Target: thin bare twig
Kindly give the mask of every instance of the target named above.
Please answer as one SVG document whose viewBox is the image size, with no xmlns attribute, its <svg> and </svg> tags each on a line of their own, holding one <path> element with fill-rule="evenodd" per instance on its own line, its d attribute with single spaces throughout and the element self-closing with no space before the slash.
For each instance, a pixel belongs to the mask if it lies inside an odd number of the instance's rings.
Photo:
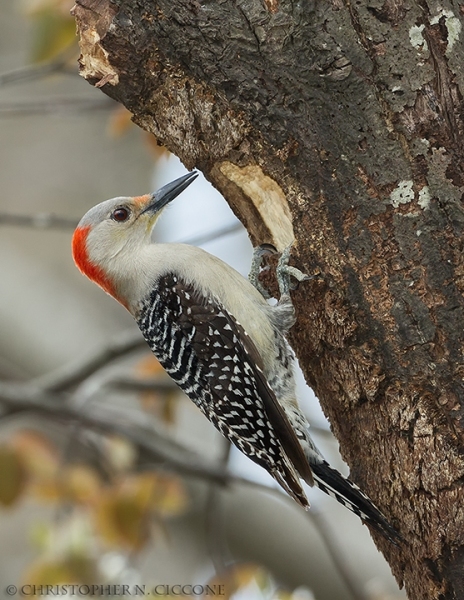
<svg viewBox="0 0 464 600">
<path fill-rule="evenodd" d="M 77 113 L 98 110 L 108 110 L 115 107 L 115 103 L 111 100 L 96 100 L 88 98 L 63 97 L 61 98 L 51 98 L 26 102 L 8 102 L 0 103 L 0 118 L 19 116 L 30 116 L 48 114 L 56 115 L 70 112 L 71 111 Z"/>
<path fill-rule="evenodd" d="M 205 515 L 206 537 L 210 557 L 217 575 L 223 572 L 233 562 L 227 545 L 224 524 L 224 519 L 223 508 L 220 495 L 217 486 L 210 485 L 205 505 Z M 219 464 L 226 472 L 227 470 L 231 449 L 231 443 L 227 440 L 223 438 L 223 450 L 219 459 Z"/>
<path fill-rule="evenodd" d="M 45 375 L 32 380 L 29 385 L 50 392 L 58 392 L 66 390 L 79 383 L 112 361 L 128 354 L 136 350 L 147 347 L 145 342 L 138 329 L 137 328 L 122 332 L 116 336 L 104 347 L 92 353 L 89 352 L 83 359 L 73 362 Z"/>
<path fill-rule="evenodd" d="M 47 63 L 28 65 L 9 71 L 0 74 L 0 87 L 5 86 L 9 84 L 20 83 L 42 78 L 55 73 L 78 76 L 78 72 L 76 67 L 71 68 L 68 63 L 69 57 L 67 56 Z"/>
<path fill-rule="evenodd" d="M 23 227 L 29 227 L 43 229 L 73 229 L 78 225 L 78 220 L 54 215 L 49 213 L 45 213 L 33 215 L 25 215 L 0 213 L 0 225 L 5 225 Z"/>
<path fill-rule="evenodd" d="M 246 478 L 236 476 L 213 464 L 207 462 L 159 432 L 140 423 L 134 424 L 128 421 L 127 412 L 113 406 L 106 408 L 101 405 L 86 406 L 84 411 L 69 405 L 67 397 L 60 394 L 45 394 L 36 389 L 28 396 L 21 396 L 19 389 L 12 394 L 14 385 L 0 383 L 0 402 L 4 408 L 4 414 L 9 415 L 30 414 L 71 424 L 77 422 L 89 429 L 105 434 L 114 434 L 119 435 L 130 441 L 138 449 L 140 460 L 148 464 L 155 463 L 185 476 L 198 478 L 221 485 L 232 483 L 240 483 L 256 487 L 254 482 Z M 147 423 L 147 415 L 140 415 L 143 420 Z M 25 386 L 17 386 L 24 390 Z"/>
<path fill-rule="evenodd" d="M 317 530 L 323 541 L 326 547 L 335 567 L 354 600 L 370 600 L 371 596 L 366 591 L 350 568 L 345 555 L 340 549 L 338 541 L 334 535 L 331 527 L 321 511 L 312 508 L 310 511 L 306 513 Z"/>
<path fill-rule="evenodd" d="M 107 384 L 109 387 L 118 389 L 124 391 L 144 392 L 148 391 L 150 392 L 169 393 L 175 391 L 180 391 L 180 389 L 174 381 L 167 377 L 153 379 L 140 379 L 128 377 L 117 377 L 108 381 Z"/>
<path fill-rule="evenodd" d="M 225 226 L 219 229 L 200 235 L 182 240 L 178 243 L 183 243 L 192 245 L 196 246 L 200 246 L 205 243 L 216 240 L 218 238 L 235 233 L 244 229 L 242 224 L 239 221 L 230 225 Z"/>
</svg>

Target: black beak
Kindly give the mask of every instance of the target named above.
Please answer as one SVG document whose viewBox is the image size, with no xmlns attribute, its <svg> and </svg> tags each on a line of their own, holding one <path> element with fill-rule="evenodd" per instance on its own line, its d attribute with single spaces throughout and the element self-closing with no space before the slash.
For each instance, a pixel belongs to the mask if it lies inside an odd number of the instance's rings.
<svg viewBox="0 0 464 600">
<path fill-rule="evenodd" d="M 141 214 L 148 212 L 157 213 L 185 190 L 198 176 L 198 172 L 191 172 L 167 184 L 155 192 L 151 196 L 151 202 Z"/>
</svg>

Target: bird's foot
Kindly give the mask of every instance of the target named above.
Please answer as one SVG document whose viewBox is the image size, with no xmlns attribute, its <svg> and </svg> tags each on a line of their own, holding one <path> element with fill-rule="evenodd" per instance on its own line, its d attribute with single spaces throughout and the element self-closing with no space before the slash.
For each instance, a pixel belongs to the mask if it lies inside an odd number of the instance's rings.
<svg viewBox="0 0 464 600">
<path fill-rule="evenodd" d="M 291 255 L 292 245 L 288 245 L 284 250 L 280 256 L 276 271 L 276 275 L 280 293 L 281 296 L 288 295 L 290 291 L 296 289 L 300 282 L 308 281 L 320 275 L 314 275 L 310 276 L 305 274 L 295 267 L 289 266 L 288 263 Z M 292 284 L 291 280 L 292 278 L 296 280 L 297 284 Z"/>
<path fill-rule="evenodd" d="M 263 244 L 255 248 L 254 248 L 250 271 L 248 278 L 250 282 L 261 294 L 266 299 L 272 298 L 271 296 L 265 287 L 260 283 L 259 277 L 261 270 L 262 258 L 267 255 L 276 254 L 277 252 L 276 248 L 270 244 Z"/>
</svg>

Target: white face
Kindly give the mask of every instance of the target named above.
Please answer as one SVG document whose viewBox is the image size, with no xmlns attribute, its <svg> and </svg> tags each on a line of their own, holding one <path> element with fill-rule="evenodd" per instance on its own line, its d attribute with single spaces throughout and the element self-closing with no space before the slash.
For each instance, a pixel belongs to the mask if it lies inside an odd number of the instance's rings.
<svg viewBox="0 0 464 600">
<path fill-rule="evenodd" d="M 132 307 L 136 299 L 141 299 L 143 290 L 153 281 L 153 269 L 151 233 L 156 222 L 164 207 L 182 192 L 197 177 L 197 173 L 189 173 L 166 185 L 153 194 L 134 197 L 119 197 L 102 202 L 87 212 L 78 225 L 73 238 L 73 255 L 77 266 L 86 275 L 128 308 Z"/>
<path fill-rule="evenodd" d="M 110 268 L 112 260 L 121 253 L 132 252 L 141 245 L 147 243 L 158 215 L 150 212 L 143 212 L 149 203 L 151 195 L 133 198 L 120 197 L 105 201 L 89 210 L 80 222 L 78 227 L 83 228 L 90 226 L 90 230 L 87 239 L 87 247 L 88 257 L 91 262 L 106 270 Z"/>
<path fill-rule="evenodd" d="M 141 271 L 146 271 L 147 250 L 151 247 L 151 232 L 160 213 L 153 203 L 153 195 L 132 198 L 121 197 L 105 201 L 88 211 L 79 223 L 73 238 L 73 255 L 77 266 L 88 277 L 128 308 L 133 297 L 141 298 L 142 291 L 140 287 L 147 279 L 140 276 Z"/>
<path fill-rule="evenodd" d="M 103 269 L 109 275 L 115 267 L 111 262 L 117 255 L 119 261 L 122 255 L 132 252 L 149 241 L 153 227 L 162 209 L 175 198 L 195 180 L 197 173 L 193 172 L 185 175 L 167 184 L 153 194 L 134 197 L 118 197 L 101 203 L 87 212 L 78 225 L 76 232 L 85 231 L 86 244 L 84 261 Z M 85 273 L 85 268 L 78 264 Z"/>
</svg>

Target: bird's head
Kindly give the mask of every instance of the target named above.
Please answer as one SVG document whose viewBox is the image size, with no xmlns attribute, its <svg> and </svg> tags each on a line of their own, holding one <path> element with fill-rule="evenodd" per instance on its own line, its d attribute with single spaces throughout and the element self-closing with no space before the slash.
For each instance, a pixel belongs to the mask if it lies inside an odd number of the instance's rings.
<svg viewBox="0 0 464 600">
<path fill-rule="evenodd" d="M 117 288 L 118 272 L 131 268 L 131 262 L 136 263 L 135 258 L 143 245 L 149 244 L 154 226 L 163 208 L 189 186 L 198 175 L 194 172 L 183 176 L 166 185 L 154 193 L 136 197 L 118 197 L 102 202 L 88 211 L 80 221 L 74 233 L 72 243 L 73 258 L 80 271 L 123 304 L 126 305 Z"/>
</svg>

